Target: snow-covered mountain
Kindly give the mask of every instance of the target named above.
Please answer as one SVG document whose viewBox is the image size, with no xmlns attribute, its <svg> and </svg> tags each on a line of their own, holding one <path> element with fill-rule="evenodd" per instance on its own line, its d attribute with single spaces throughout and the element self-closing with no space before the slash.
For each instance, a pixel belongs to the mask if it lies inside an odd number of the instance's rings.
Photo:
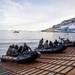
<svg viewBox="0 0 75 75">
<path fill-rule="evenodd" d="M 44 30 L 40 30 L 43 32 L 75 32 L 75 18 L 70 18 L 72 19 L 65 20 L 58 24 L 53 26 L 54 27 L 46 29 Z"/>
<path fill-rule="evenodd" d="M 75 32 L 75 18 L 73 18 L 71 19 L 62 21 L 61 23 L 53 26 L 52 28 L 54 28 L 54 31 L 63 32 Z"/>
</svg>

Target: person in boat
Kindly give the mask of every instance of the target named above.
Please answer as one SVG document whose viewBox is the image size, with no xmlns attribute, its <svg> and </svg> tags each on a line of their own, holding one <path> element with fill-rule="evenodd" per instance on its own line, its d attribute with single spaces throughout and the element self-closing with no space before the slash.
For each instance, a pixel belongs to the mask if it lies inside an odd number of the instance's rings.
<svg viewBox="0 0 75 75">
<path fill-rule="evenodd" d="M 70 40 L 67 38 L 65 41 L 65 43 L 70 43 Z"/>
<path fill-rule="evenodd" d="M 60 36 L 58 40 L 61 45 L 62 42 L 62 38 Z"/>
<path fill-rule="evenodd" d="M 18 45 L 15 45 L 13 49 L 12 50 L 12 56 L 17 56 L 18 54 Z"/>
<path fill-rule="evenodd" d="M 43 48 L 43 37 L 39 42 L 38 48 L 40 49 Z"/>
<path fill-rule="evenodd" d="M 49 48 L 48 41 L 47 39 L 44 44 L 44 49 L 48 49 Z"/>
<path fill-rule="evenodd" d="M 17 54 L 21 54 L 21 53 L 23 50 L 23 46 L 20 46 L 17 52 L 19 53 Z"/>
<path fill-rule="evenodd" d="M 14 44 L 10 45 L 7 52 L 6 51 L 6 55 L 11 56 L 12 56 L 12 52 L 14 48 Z"/>
<path fill-rule="evenodd" d="M 64 42 L 64 38 L 59 37 L 59 44 L 63 44 Z"/>
<path fill-rule="evenodd" d="M 53 46 L 53 44 L 51 40 L 49 43 L 49 47 L 52 48 Z"/>
<path fill-rule="evenodd" d="M 58 46 L 59 43 L 56 38 L 54 42 L 54 47 Z"/>
<path fill-rule="evenodd" d="M 32 50 L 25 42 L 22 50 L 21 53 L 28 52 L 29 50 L 32 51 Z"/>
<path fill-rule="evenodd" d="M 6 53 L 7 56 L 12 56 L 12 46 L 10 45 Z"/>
</svg>

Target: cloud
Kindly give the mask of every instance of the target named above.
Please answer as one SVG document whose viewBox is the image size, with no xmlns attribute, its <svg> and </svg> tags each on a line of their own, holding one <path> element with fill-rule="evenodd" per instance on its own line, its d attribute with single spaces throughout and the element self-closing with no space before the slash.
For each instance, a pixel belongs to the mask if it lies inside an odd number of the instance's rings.
<svg viewBox="0 0 75 75">
<path fill-rule="evenodd" d="M 7 29 L 18 29 L 29 30 L 27 29 L 32 30 L 37 30 L 44 29 L 50 27 L 51 27 L 55 24 L 59 23 L 65 19 L 69 19 L 70 18 L 75 17 L 75 0 L 51 0 L 53 1 L 49 0 L 0 0 L 0 17 L 1 15 L 0 20 L 0 28 Z"/>
</svg>

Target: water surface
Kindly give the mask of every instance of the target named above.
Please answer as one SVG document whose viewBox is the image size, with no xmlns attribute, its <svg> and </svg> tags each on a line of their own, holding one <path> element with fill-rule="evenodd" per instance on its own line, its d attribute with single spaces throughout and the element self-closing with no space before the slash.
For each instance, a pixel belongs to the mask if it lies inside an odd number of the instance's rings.
<svg viewBox="0 0 75 75">
<path fill-rule="evenodd" d="M 38 43 L 41 38 L 44 38 L 44 41 L 47 40 L 55 41 L 53 40 L 58 39 L 59 36 L 63 38 L 68 38 L 73 41 L 75 40 L 75 33 L 60 33 L 46 32 L 31 32 L 21 31 L 18 33 L 13 33 L 13 31 L 0 31 L 0 55 L 1 55 L 5 54 L 9 46 L 9 45 L 14 44 L 16 44 L 20 46 L 21 45 L 23 45 L 23 43 L 27 43 L 27 45 L 29 45 L 33 50 L 36 46 L 37 48 Z"/>
</svg>

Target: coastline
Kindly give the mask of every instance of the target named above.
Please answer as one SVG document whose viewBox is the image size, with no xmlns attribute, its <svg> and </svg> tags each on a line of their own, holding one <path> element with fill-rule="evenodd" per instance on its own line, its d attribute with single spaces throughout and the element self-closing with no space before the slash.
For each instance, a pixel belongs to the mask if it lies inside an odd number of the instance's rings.
<svg viewBox="0 0 75 75">
<path fill-rule="evenodd" d="M 65 32 L 53 31 L 40 31 L 43 32 L 48 32 L 59 33 L 75 33 L 75 32 Z"/>
</svg>

